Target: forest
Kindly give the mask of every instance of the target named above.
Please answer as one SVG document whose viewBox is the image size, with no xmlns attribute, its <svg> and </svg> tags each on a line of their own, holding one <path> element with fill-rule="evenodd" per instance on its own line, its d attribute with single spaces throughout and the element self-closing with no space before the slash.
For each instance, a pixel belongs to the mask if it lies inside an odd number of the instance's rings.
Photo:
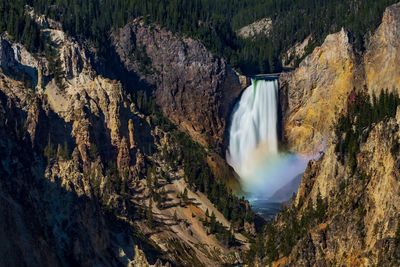
<svg viewBox="0 0 400 267">
<path fill-rule="evenodd" d="M 245 74 L 266 73 L 279 72 L 284 70 L 281 63 L 281 55 L 296 43 L 302 41 L 311 34 L 313 38 L 307 50 L 311 52 L 313 47 L 322 43 L 327 34 L 338 31 L 343 27 L 351 31 L 351 38 L 358 50 L 363 51 L 370 32 L 378 26 L 385 7 L 397 1 L 393 0 L 367 0 L 363 1 L 345 0 L 260 0 L 159 0 L 106 0 L 102 1 L 82 0 L 39 0 L 17 1 L 0 0 L 0 13 L 3 18 L 0 22 L 0 32 L 7 31 L 11 36 L 27 45 L 33 51 L 40 51 L 42 47 L 38 29 L 30 22 L 30 18 L 24 12 L 24 5 L 30 5 L 38 12 L 60 21 L 66 31 L 77 38 L 88 40 L 99 50 L 105 59 L 108 55 L 108 40 L 110 31 L 114 28 L 122 26 L 133 18 L 143 16 L 146 21 L 158 23 L 172 31 L 201 40 L 216 55 L 223 56 L 235 67 Z M 235 32 L 240 28 L 264 17 L 270 17 L 273 21 L 273 31 L 271 36 L 258 36 L 252 39 L 240 39 Z"/>
<path fill-rule="evenodd" d="M 347 162 L 351 170 L 354 171 L 357 169 L 357 155 L 360 150 L 360 145 L 365 142 L 371 130 L 373 125 L 396 116 L 397 107 L 400 106 L 400 99 L 398 95 L 395 91 L 381 90 L 379 96 L 373 95 L 372 102 L 366 93 L 367 89 L 365 89 L 365 92 L 352 92 L 349 97 L 347 105 L 347 113 L 342 114 L 338 121 L 335 129 L 337 141 L 335 151 L 342 163 Z M 397 143 L 393 145 L 392 153 L 395 155 L 398 151 Z"/>
</svg>

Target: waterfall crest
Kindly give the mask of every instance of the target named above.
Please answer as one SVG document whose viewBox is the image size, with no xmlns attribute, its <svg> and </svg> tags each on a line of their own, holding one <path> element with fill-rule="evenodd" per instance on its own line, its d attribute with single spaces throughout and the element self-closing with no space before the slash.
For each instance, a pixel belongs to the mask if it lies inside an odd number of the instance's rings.
<svg viewBox="0 0 400 267">
<path fill-rule="evenodd" d="M 278 108 L 277 104 L 278 100 L 278 81 L 252 80 L 252 85 L 245 90 L 240 100 L 235 109 L 232 119 L 230 131 L 229 148 L 227 152 L 227 158 L 228 162 L 241 177 L 246 177 L 256 159 L 254 158 L 258 153 L 257 151 L 262 149 L 263 154 L 276 155 L 278 152 L 278 139 L 277 130 Z"/>
</svg>

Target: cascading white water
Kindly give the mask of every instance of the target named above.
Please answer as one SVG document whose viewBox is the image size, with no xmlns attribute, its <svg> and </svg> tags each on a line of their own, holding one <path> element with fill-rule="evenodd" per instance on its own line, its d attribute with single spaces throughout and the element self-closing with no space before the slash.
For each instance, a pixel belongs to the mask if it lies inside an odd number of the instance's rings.
<svg viewBox="0 0 400 267">
<path fill-rule="evenodd" d="M 277 110 L 278 112 L 277 102 L 278 84 L 277 80 L 270 81 L 258 80 L 252 80 L 252 85 L 245 90 L 235 111 L 233 117 L 230 131 L 229 148 L 227 156 L 228 163 L 232 166 L 239 175 L 246 176 L 247 168 L 251 165 L 248 161 L 252 160 L 252 156 L 257 149 L 262 145 L 264 152 L 273 155 L 278 153 L 277 119 L 278 117 Z"/>
<path fill-rule="evenodd" d="M 304 171 L 309 159 L 295 154 L 287 153 L 280 153 L 278 150 L 278 136 L 277 132 L 278 114 L 278 80 L 252 80 L 252 85 L 245 90 L 239 102 L 236 106 L 232 118 L 229 136 L 229 145 L 227 153 L 227 161 L 241 178 L 241 181 L 245 191 L 249 193 L 249 198 L 264 199 L 268 199 L 279 189 L 287 184 Z"/>
</svg>

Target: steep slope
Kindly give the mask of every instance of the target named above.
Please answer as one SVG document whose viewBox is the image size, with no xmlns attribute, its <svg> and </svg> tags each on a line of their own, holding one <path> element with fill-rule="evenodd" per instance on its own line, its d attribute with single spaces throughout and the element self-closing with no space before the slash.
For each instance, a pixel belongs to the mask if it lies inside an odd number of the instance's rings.
<svg viewBox="0 0 400 267">
<path fill-rule="evenodd" d="M 400 18 L 400 4 L 396 4 L 387 9 L 383 17 L 382 23 L 372 37 L 367 49 L 367 51 L 364 57 L 364 61 L 366 77 L 366 84 L 371 93 L 379 94 L 378 92 L 383 89 L 394 90 L 400 90 L 400 71 L 396 66 L 400 59 L 400 46 L 398 42 L 400 35 L 400 30 L 399 26 Z"/>
<path fill-rule="evenodd" d="M 64 266 L 80 264 L 84 266 L 100 265 L 105 266 L 118 266 L 129 262 L 129 257 L 119 256 L 119 249 L 133 258 L 133 245 L 139 242 L 151 242 L 133 236 L 137 229 L 127 227 L 113 215 L 105 212 L 100 194 L 95 187 L 96 180 L 110 179 L 102 175 L 103 166 L 99 155 L 88 156 L 88 146 L 96 146 L 95 141 L 89 142 L 89 136 L 93 136 L 93 130 L 90 131 L 89 117 L 96 117 L 83 102 L 79 113 L 72 107 L 68 112 L 63 109 L 63 105 L 54 106 L 60 110 L 52 110 L 52 103 L 57 103 L 49 92 L 56 90 L 55 95 L 65 103 L 65 92 L 56 86 L 54 80 L 41 89 L 39 82 L 37 88 L 32 88 L 32 80 L 38 80 L 40 69 L 48 71 L 46 59 L 37 57 L 29 53 L 21 46 L 2 38 L 1 42 L 2 58 L 1 62 L 9 62 L 5 65 L 1 63 L 0 80 L 2 134 L 0 180 L 4 200 L 2 207 L 2 216 L 8 219 L 1 224 L 2 242 L 1 256 L 14 266 Z M 57 49 L 67 51 L 77 51 L 70 48 L 80 46 L 64 38 Z M 147 247 L 149 255 L 161 255 L 154 244 Z M 103 191 L 102 196 L 115 194 L 115 188 L 107 188 L 112 192 Z M 87 173 L 97 168 L 98 172 L 96 176 L 88 177 Z M 68 62 L 77 68 L 75 55 Z M 125 241 L 121 242 L 114 235 L 125 237 Z M 55 36 L 60 36 L 61 32 L 54 31 Z M 75 115 L 72 120 L 65 117 Z M 107 138 L 96 141 L 105 142 Z M 84 75 L 79 72 L 82 81 Z M 111 231 L 110 225 L 116 225 Z"/>
<path fill-rule="evenodd" d="M 225 131 L 231 108 L 244 87 L 240 83 L 239 78 L 223 59 L 213 56 L 200 42 L 190 38 L 181 38 L 156 25 L 146 25 L 142 19 L 136 19 L 114 33 L 112 37 L 114 45 L 121 61 L 128 70 L 137 74 L 155 87 L 155 94 L 156 100 L 164 115 L 186 132 L 195 140 L 205 146 L 217 147 L 222 145 Z"/>
<path fill-rule="evenodd" d="M 318 206 L 321 197 L 324 203 L 321 214 L 313 216 L 310 220 L 315 222 L 307 226 L 308 230 L 295 244 L 285 262 L 290 265 L 303 266 L 322 266 L 339 265 L 362 266 L 397 266 L 400 262 L 400 247 L 398 242 L 399 216 L 400 212 L 399 185 L 399 169 L 400 159 L 398 151 L 394 148 L 399 145 L 400 135 L 399 129 L 400 109 L 398 109 L 397 117 L 380 123 L 372 127 L 366 141 L 360 146 L 360 151 L 357 155 L 357 172 L 352 172 L 348 165 L 344 165 L 338 159 L 334 143 L 329 144 L 328 149 L 320 161 L 310 163 L 309 167 L 304 176 L 293 208 L 296 215 L 278 218 L 277 224 L 288 224 L 286 220 L 294 217 L 303 218 L 309 215 L 310 206 Z M 295 231 L 291 234 L 297 234 L 295 228 L 288 227 L 285 231 Z"/>
<path fill-rule="evenodd" d="M 295 71 L 282 77 L 284 107 L 288 108 L 285 114 L 289 147 L 303 151 L 309 151 L 318 147 L 303 135 L 298 135 L 304 142 L 294 142 L 290 135 L 297 132 L 292 130 L 291 119 L 303 114 L 313 113 L 325 123 L 320 125 L 316 120 L 307 120 L 307 116 L 293 128 L 303 129 L 310 126 L 317 134 L 312 134 L 324 148 L 321 158 L 310 162 L 304 175 L 295 199 L 266 229 L 266 238 L 258 247 L 266 249 L 255 254 L 259 261 L 277 266 L 397 266 L 400 262 L 400 212 L 399 199 L 400 181 L 399 177 L 400 161 L 399 147 L 400 135 L 400 100 L 398 95 L 400 91 L 397 85 L 398 74 L 393 65 L 399 52 L 395 39 L 400 22 L 400 15 L 399 3 L 387 8 L 381 25 L 371 38 L 371 42 L 364 54 L 353 60 L 348 53 L 338 53 L 336 57 L 331 57 L 323 68 L 318 69 L 322 60 L 315 60 L 313 65 L 317 71 L 306 73 L 301 72 L 308 62 L 325 53 L 323 49 L 327 42 L 333 42 L 328 51 L 336 51 L 342 47 L 349 47 L 345 51 L 351 51 L 351 45 L 347 42 L 342 46 L 344 38 L 330 39 L 334 36 L 346 36 L 344 31 L 329 37 L 321 48 L 317 48 Z M 316 88 L 322 93 L 324 89 L 334 95 L 318 95 L 311 88 Z M 341 74 L 342 70 L 350 71 L 346 80 Z M 335 107 L 328 102 L 332 96 Z M 299 85 L 298 90 L 294 91 L 296 81 Z M 331 73 L 337 74 L 327 79 Z M 308 65 L 308 71 L 313 69 Z M 389 87 L 389 91 L 382 90 Z M 310 125 L 303 125 L 311 121 Z M 344 63 L 338 66 L 337 62 Z"/>
<path fill-rule="evenodd" d="M 343 29 L 339 32 L 328 36 L 323 44 L 317 48 L 301 62 L 299 67 L 292 72 L 284 73 L 280 76 L 280 97 L 283 113 L 283 133 L 289 149 L 305 153 L 322 151 L 328 136 L 341 111 L 345 108 L 348 95 L 354 88 L 359 89 L 366 87 L 371 95 L 379 95 L 380 90 L 399 91 L 399 74 L 396 66 L 399 56 L 399 46 L 397 41 L 399 35 L 398 28 L 400 24 L 399 11 L 400 4 L 396 4 L 387 8 L 383 16 L 382 23 L 371 37 L 366 50 L 362 55 L 356 54 L 350 41 L 349 33 Z"/>
<path fill-rule="evenodd" d="M 347 96 L 355 85 L 356 61 L 354 53 L 349 40 L 348 34 L 344 29 L 340 32 L 328 36 L 322 46 L 315 49 L 312 54 L 305 58 L 305 59 L 295 71 L 282 74 L 279 79 L 281 90 L 281 105 L 284 112 L 283 116 L 284 126 L 284 137 L 289 147 L 301 152 L 315 152 L 323 149 L 324 139 L 330 131 L 333 124 L 337 119 L 337 112 L 342 110 L 346 102 Z"/>
<path fill-rule="evenodd" d="M 272 202 L 281 203 L 289 202 L 291 198 L 295 195 L 298 189 L 301 182 L 302 175 L 300 174 L 294 178 L 282 187 L 277 190 L 268 200 Z"/>
<path fill-rule="evenodd" d="M 7 241 L 0 249 L 1 255 L 10 255 L 9 264 L 16 266 L 66 266 L 74 266 L 79 263 L 83 266 L 122 266 L 142 264 L 147 267 L 147 261 L 137 246 L 145 252 L 148 262 L 160 266 L 164 263 L 180 266 L 190 266 L 194 263 L 200 266 L 230 264 L 241 262 L 241 252 L 247 248 L 247 239 L 242 235 L 244 224 L 252 221 L 252 214 L 247 202 L 238 199 L 228 192 L 224 186 L 213 177 L 206 164 L 206 153 L 200 148 L 196 152 L 196 162 L 203 170 L 200 177 L 207 185 L 206 189 L 196 187 L 191 179 L 194 168 L 186 168 L 185 140 L 190 144 L 195 143 L 189 138 L 180 141 L 175 135 L 182 134 L 170 125 L 156 125 L 160 118 L 153 115 L 143 115 L 137 107 L 135 99 L 127 95 L 122 83 L 99 75 L 94 67 L 96 54 L 61 30 L 58 23 L 31 12 L 30 16 L 41 25 L 41 35 L 47 46 L 44 54 L 31 54 L 21 45 L 13 42 L 5 34 L 0 41 L 0 91 L 2 111 L 0 121 L 2 125 L 1 134 L 0 194 L 11 204 L 2 206 L 1 210 L 8 219 L 0 224 L 2 238 L 12 233 L 15 238 Z M 223 211 L 218 195 L 213 196 L 213 204 L 208 198 L 209 190 L 216 188 L 226 196 Z M 235 215 L 242 212 L 250 219 L 238 218 L 229 222 L 232 205 L 236 205 Z M 42 240 L 40 245 L 34 248 L 34 240 Z"/>
</svg>

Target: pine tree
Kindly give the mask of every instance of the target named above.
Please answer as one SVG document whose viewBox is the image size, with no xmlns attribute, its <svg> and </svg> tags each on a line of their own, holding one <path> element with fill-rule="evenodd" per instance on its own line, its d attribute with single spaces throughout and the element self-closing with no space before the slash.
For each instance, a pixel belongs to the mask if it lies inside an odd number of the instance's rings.
<svg viewBox="0 0 400 267">
<path fill-rule="evenodd" d="M 183 193 L 182 194 L 182 199 L 184 203 L 187 203 L 188 201 L 188 192 L 187 188 L 185 188 Z"/>
<path fill-rule="evenodd" d="M 89 155 L 92 160 L 96 159 L 99 155 L 97 147 L 95 143 L 92 143 L 90 146 L 89 151 Z"/>
<path fill-rule="evenodd" d="M 207 207 L 205 214 L 206 219 L 205 217 L 206 221 L 207 221 L 209 217 L 209 211 Z"/>
<path fill-rule="evenodd" d="M 153 228 L 154 226 L 153 211 L 152 213 L 153 206 L 153 202 L 151 198 L 149 204 L 149 205 L 146 212 L 146 216 L 147 222 L 150 228 Z"/>
<path fill-rule="evenodd" d="M 56 156 L 56 151 L 54 146 L 52 142 L 51 141 L 50 137 L 49 135 L 48 142 L 48 143 L 44 149 L 43 154 L 46 158 L 47 158 L 48 162 Z"/>
<path fill-rule="evenodd" d="M 316 201 L 316 216 L 318 220 L 322 220 L 325 216 L 326 210 L 326 206 L 324 201 L 320 193 L 318 193 Z"/>
<path fill-rule="evenodd" d="M 217 230 L 217 224 L 216 217 L 213 211 L 210 217 L 210 231 L 213 235 Z"/>
<path fill-rule="evenodd" d="M 69 148 L 66 140 L 63 145 L 60 145 L 59 143 L 57 150 L 57 154 L 61 159 L 68 160 L 70 159 L 70 155 Z"/>
</svg>

